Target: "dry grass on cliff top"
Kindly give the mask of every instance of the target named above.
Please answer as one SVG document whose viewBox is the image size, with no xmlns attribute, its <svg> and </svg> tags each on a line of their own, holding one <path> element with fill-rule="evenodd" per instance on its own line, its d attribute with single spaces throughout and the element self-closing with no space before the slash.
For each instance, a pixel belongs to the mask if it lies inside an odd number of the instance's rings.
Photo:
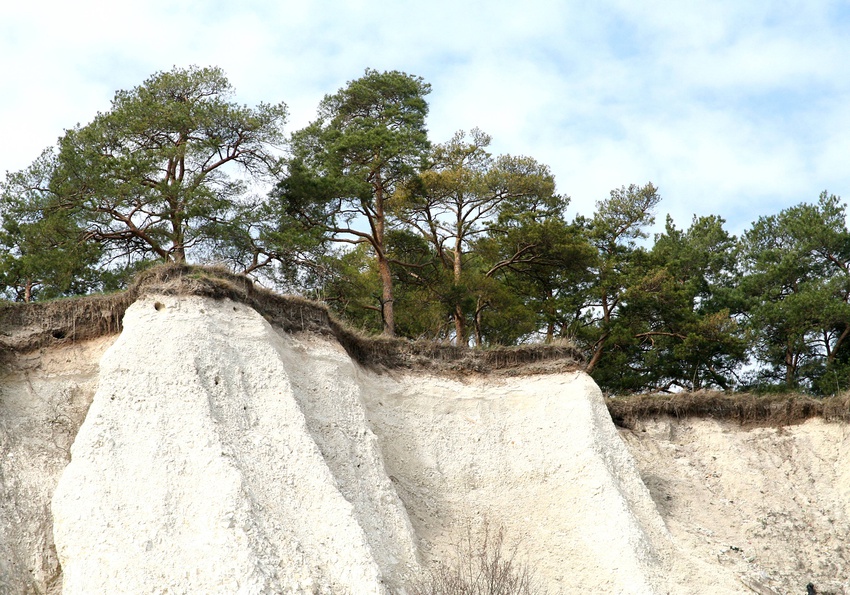
<svg viewBox="0 0 850 595">
<path fill-rule="evenodd" d="M 431 342 L 367 336 L 349 327 L 337 319 L 325 305 L 295 296 L 284 296 L 257 286 L 246 276 L 233 274 L 225 269 L 172 264 L 155 267 L 140 274 L 126 291 L 109 295 L 100 295 L 28 304 L 0 302 L 0 353 L 29 352 L 48 346 L 89 339 L 120 332 L 124 311 L 140 297 L 149 294 L 205 296 L 216 299 L 230 299 L 251 306 L 273 325 L 286 332 L 310 332 L 335 338 L 355 360 L 365 366 L 378 369 L 417 369 L 445 373 L 481 373 L 524 374 L 547 373 L 580 369 L 581 353 L 572 345 L 533 345 L 488 349 L 473 349 Z"/>
<path fill-rule="evenodd" d="M 760 395 L 748 393 L 727 393 L 708 391 L 663 395 L 636 395 L 607 398 L 606 404 L 615 424 L 621 427 L 633 429 L 639 420 L 664 416 L 679 418 L 695 417 L 716 419 L 736 422 L 743 426 L 783 426 L 797 424 L 816 417 L 831 421 L 850 422 L 850 393 L 824 398 L 818 398 L 797 393 Z"/>
</svg>

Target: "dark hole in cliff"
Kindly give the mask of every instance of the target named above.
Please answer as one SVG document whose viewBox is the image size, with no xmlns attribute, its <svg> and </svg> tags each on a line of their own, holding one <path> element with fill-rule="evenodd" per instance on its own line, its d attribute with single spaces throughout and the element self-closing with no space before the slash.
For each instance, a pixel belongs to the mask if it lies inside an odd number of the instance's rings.
<svg viewBox="0 0 850 595">
<path fill-rule="evenodd" d="M 162 303 L 157 301 L 156 303 L 155 301 L 154 307 L 157 311 L 161 311 L 165 307 Z"/>
<path fill-rule="evenodd" d="M 52 336 L 56 339 L 64 339 L 66 336 L 66 332 L 61 329 L 57 329 L 52 331 Z"/>
</svg>

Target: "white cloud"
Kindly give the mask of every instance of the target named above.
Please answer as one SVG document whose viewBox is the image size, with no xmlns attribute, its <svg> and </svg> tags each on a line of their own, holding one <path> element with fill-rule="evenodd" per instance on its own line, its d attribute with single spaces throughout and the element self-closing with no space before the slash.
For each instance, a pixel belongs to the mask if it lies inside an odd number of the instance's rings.
<svg viewBox="0 0 850 595">
<path fill-rule="evenodd" d="M 238 3 L 218 1 L 111 3 L 89 0 L 7 4 L 0 9 L 0 69 L 5 81 L 0 99 L 0 170 L 23 168 L 66 129 L 107 108 L 115 90 L 135 86 L 156 71 L 193 64 L 222 66 L 243 103 L 286 101 L 294 129 L 313 119 L 319 99 L 362 74 L 364 68 L 397 69 L 422 76 L 433 86 L 429 124 L 434 142 L 445 141 L 454 131 L 479 126 L 494 137 L 493 151 L 530 155 L 554 168 L 561 192 L 573 196 L 572 213 L 592 214 L 593 203 L 621 184 L 655 182 L 664 196 L 659 215 L 670 211 L 682 227 L 694 212 L 721 214 L 738 230 L 760 215 L 815 197 L 823 189 L 850 196 L 850 168 L 846 166 L 850 135 L 850 40 L 846 35 L 848 16 L 842 3 L 717 0 L 687 3 L 610 0 L 597 3 L 533 1 L 524 3 L 435 1 L 427 6 L 403 1 L 380 6 L 373 0 L 340 2 L 252 0 Z"/>
</svg>

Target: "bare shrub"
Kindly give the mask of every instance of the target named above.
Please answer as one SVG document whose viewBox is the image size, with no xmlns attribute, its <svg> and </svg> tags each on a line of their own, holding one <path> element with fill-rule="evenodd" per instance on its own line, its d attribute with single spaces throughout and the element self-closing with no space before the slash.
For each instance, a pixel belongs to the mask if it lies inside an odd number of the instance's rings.
<svg viewBox="0 0 850 595">
<path fill-rule="evenodd" d="M 465 535 L 455 546 L 455 552 L 448 561 L 439 561 L 431 569 L 427 576 L 412 586 L 409 592 L 413 595 L 546 595 L 547 591 L 539 582 L 530 566 L 519 557 L 519 543 L 509 546 L 505 539 L 505 529 L 501 526 L 494 531 L 485 520 L 479 535 L 475 535 L 471 525 L 467 523 Z"/>
</svg>

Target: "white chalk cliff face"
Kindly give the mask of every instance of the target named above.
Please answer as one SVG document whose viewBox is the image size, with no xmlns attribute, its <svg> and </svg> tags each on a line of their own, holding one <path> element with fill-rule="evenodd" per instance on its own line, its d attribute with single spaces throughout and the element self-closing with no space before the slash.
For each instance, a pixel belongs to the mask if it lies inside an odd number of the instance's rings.
<svg viewBox="0 0 850 595">
<path fill-rule="evenodd" d="M 685 577 L 670 577 L 669 537 L 631 458 L 616 433 L 595 384 L 582 373 L 464 383 L 415 375 L 371 374 L 355 366 L 338 345 L 315 337 L 294 337 L 276 332 L 257 312 L 241 304 L 201 298 L 153 296 L 140 300 L 126 312 L 123 333 L 102 358 L 98 389 L 53 497 L 54 537 L 64 576 L 65 595 L 100 593 L 381 593 L 401 591 L 430 557 L 440 557 L 468 517 L 486 518 L 521 538 L 535 567 L 550 586 L 568 592 L 657 593 Z"/>
<path fill-rule="evenodd" d="M 445 558 L 468 527 L 500 526 L 551 593 L 741 593 L 744 583 L 726 568 L 699 561 L 675 543 L 628 450 L 614 427 L 596 385 L 585 373 L 449 378 L 414 372 L 371 372 L 354 363 L 336 341 L 315 335 L 281 333 L 250 307 L 226 300 L 151 295 L 138 300 L 125 314 L 123 332 L 101 357 L 99 371 L 78 382 L 98 385 L 86 417 L 70 449 L 71 458 L 52 491 L 66 455 L 51 462 L 52 475 L 25 474 L 12 460 L 0 460 L 0 497 L 13 503 L 1 509 L 0 529 L 15 526 L 11 515 L 26 516 L 21 485 L 46 509 L 52 492 L 52 535 L 62 572 L 61 585 L 50 554 L 31 555 L 39 540 L 52 552 L 50 513 L 29 511 L 40 520 L 15 533 L 0 533 L 0 594 L 45 590 L 66 595 L 161 593 L 177 594 L 400 593 L 432 563 Z M 3 386 L 0 414 L 8 416 L 9 405 L 34 399 L 20 379 Z M 652 474 L 650 455 L 646 455 L 644 475 Z M 43 578 L 31 577 L 39 563 Z"/>
<path fill-rule="evenodd" d="M 125 315 L 123 333 L 102 359 L 98 390 L 53 498 L 54 536 L 64 575 L 64 594 L 116 593 L 380 593 L 404 578 L 415 565 L 415 541 L 403 507 L 385 472 L 375 436 L 368 429 L 352 371 L 341 377 L 338 362 L 307 359 L 291 338 L 277 334 L 254 310 L 240 304 L 199 298 L 164 298 L 139 300 Z M 317 401 L 330 409 L 308 419 L 309 411 L 321 408 Z"/>
</svg>

